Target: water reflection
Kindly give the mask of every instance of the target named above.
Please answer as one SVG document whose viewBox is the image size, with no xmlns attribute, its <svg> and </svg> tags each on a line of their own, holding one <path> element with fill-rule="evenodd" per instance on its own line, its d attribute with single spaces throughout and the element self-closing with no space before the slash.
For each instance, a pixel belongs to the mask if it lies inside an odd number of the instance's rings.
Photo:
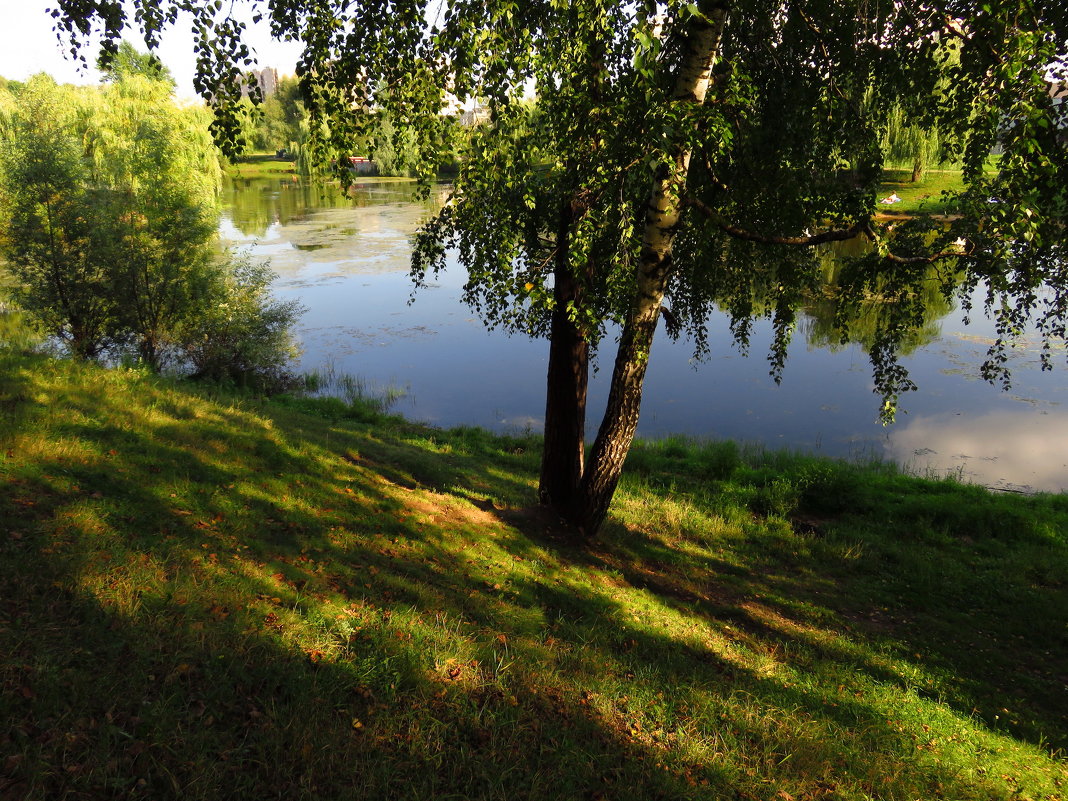
<svg viewBox="0 0 1068 801">
<path fill-rule="evenodd" d="M 427 202 L 413 202 L 413 184 L 406 182 L 365 183 L 343 192 L 335 185 L 309 185 L 285 180 L 245 179 L 228 184 L 224 197 L 228 205 L 222 221 L 222 234 L 228 241 L 239 244 L 254 244 L 256 255 L 270 259 L 272 267 L 283 280 L 298 286 L 308 286 L 355 273 L 408 272 L 410 253 L 408 237 L 440 204 L 440 192 Z"/>
<path fill-rule="evenodd" d="M 880 310 L 875 300 L 864 307 L 846 345 L 834 325 L 833 296 L 814 296 L 799 324 L 780 387 L 770 380 L 765 356 L 774 336 L 769 322 L 756 321 L 748 358 L 732 345 L 727 316 L 714 312 L 709 324 L 711 353 L 707 363 L 693 364 L 691 343 L 657 337 L 646 386 L 639 436 L 678 434 L 727 438 L 847 457 L 885 455 L 922 470 L 958 470 L 984 485 L 1059 490 L 1068 486 L 1068 468 L 1052 454 L 1068 440 L 1068 411 L 1057 402 L 1068 395 L 1068 370 L 1042 373 L 1033 349 L 1023 348 L 1014 355 L 1014 391 L 1007 394 L 976 379 L 993 326 L 981 318 L 965 328 L 960 314 L 935 292 L 902 360 L 921 389 L 902 398 L 903 413 L 895 427 L 881 427 L 866 349 Z M 301 331 L 305 370 L 325 365 L 363 377 L 370 385 L 398 387 L 406 392 L 395 408 L 406 416 L 440 425 L 474 424 L 505 431 L 539 430 L 543 421 L 546 343 L 487 331 L 459 298 L 466 275 L 458 268 L 445 272 L 410 305 L 409 236 L 441 201 L 411 202 L 411 185 L 367 184 L 353 198 L 270 180 L 232 187 L 221 227 L 224 237 L 269 260 L 280 277 L 278 295 L 299 298 L 308 308 Z M 591 417 L 604 407 L 611 354 L 607 346 L 590 391 Z"/>
<path fill-rule="evenodd" d="M 303 181 L 289 175 L 274 179 L 252 178 L 237 178 L 227 181 L 222 194 L 228 220 L 241 236 L 250 239 L 263 239 L 277 234 L 277 228 L 290 226 L 328 209 L 346 210 L 364 207 L 374 207 L 390 203 L 406 203 L 412 200 L 413 188 L 411 183 L 382 181 L 360 183 L 344 192 L 333 184 Z M 341 230 L 339 234 L 343 235 L 354 232 Z"/>
<path fill-rule="evenodd" d="M 870 250 L 870 244 L 862 238 L 824 245 L 821 255 L 823 278 L 821 289 L 812 293 L 797 328 L 811 346 L 836 350 L 843 348 L 843 333 L 835 318 L 838 307 L 838 285 L 842 270 L 842 258 L 860 256 Z M 941 288 L 941 279 L 935 267 L 929 267 L 920 286 L 918 299 L 922 307 L 922 320 L 910 328 L 899 350 L 900 355 L 907 356 L 919 348 L 936 341 L 941 333 L 941 320 L 955 310 L 954 304 L 946 298 Z M 887 323 L 888 304 L 878 297 L 868 295 L 849 318 L 848 342 L 861 344 L 865 352 L 870 352 L 877 330 Z"/>
<path fill-rule="evenodd" d="M 1046 410 L 1035 412 L 1025 409 L 998 412 L 966 417 L 959 414 L 944 414 L 915 418 L 892 433 L 886 448 L 886 456 L 919 472 L 928 472 L 938 475 L 961 475 L 965 480 L 999 489 L 1068 492 L 1068 415 Z"/>
</svg>

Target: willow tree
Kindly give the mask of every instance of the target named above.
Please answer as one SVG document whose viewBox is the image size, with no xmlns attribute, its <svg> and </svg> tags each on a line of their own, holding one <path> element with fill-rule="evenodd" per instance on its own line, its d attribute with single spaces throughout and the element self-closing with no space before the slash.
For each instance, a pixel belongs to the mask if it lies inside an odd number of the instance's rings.
<svg viewBox="0 0 1068 801">
<path fill-rule="evenodd" d="M 140 358 L 154 369 L 160 367 L 184 321 L 199 315 L 216 262 L 218 152 L 210 137 L 203 109 L 178 106 L 171 97 L 171 84 L 122 71 L 103 87 L 63 87 L 44 74 L 33 77 L 15 101 L 0 107 L 0 212 L 8 233 L 0 248 L 19 284 L 16 293 L 21 304 L 47 332 L 66 342 L 74 353 L 88 358 L 109 350 L 135 348 Z"/>
<path fill-rule="evenodd" d="M 109 283 L 108 266 L 116 257 L 114 228 L 107 195 L 88 185 L 78 122 L 92 115 L 92 97 L 88 92 L 67 86 L 57 86 L 50 77 L 42 74 L 30 79 L 16 98 L 0 91 L 0 219 L 3 231 L 0 247 L 7 269 L 17 281 L 13 291 L 20 306 L 49 334 L 64 342 L 73 354 L 87 358 L 99 356 L 111 343 L 116 304 L 109 294 L 95 290 Z"/>
<path fill-rule="evenodd" d="M 713 0 L 619 3 L 608 0 L 371 0 L 248 0 L 253 16 L 266 16 L 275 34 L 306 44 L 299 70 L 323 151 L 345 149 L 374 108 L 417 133 L 425 174 L 449 145 L 441 112 L 447 97 L 478 98 L 490 109 L 490 121 L 470 138 L 451 200 L 419 236 L 412 269 L 417 280 L 455 259 L 469 272 L 465 296 L 486 322 L 550 339 L 541 499 L 590 536 L 604 519 L 637 425 L 643 382 L 659 320 L 671 335 L 691 335 L 699 355 L 708 352 L 706 323 L 713 301 L 729 310 L 735 340 L 745 347 L 754 316 L 770 315 L 776 334 L 770 355 L 773 376 L 781 372 L 796 313 L 820 274 L 816 245 L 859 236 L 871 240 L 871 253 L 842 267 L 838 313 L 845 329 L 850 309 L 877 292 L 888 310 L 870 337 L 875 386 L 887 415 L 912 383 L 894 355 L 922 314 L 917 287 L 931 280 L 966 301 L 981 283 L 1000 334 L 983 369 L 988 379 L 1003 376 L 1007 343 L 1030 318 L 1049 339 L 1063 335 L 1068 293 L 1063 238 L 1068 170 L 1046 81 L 1064 62 L 1068 11 L 1059 3 L 949 0 L 838 3 L 815 0 Z M 875 192 L 886 155 L 881 144 L 892 110 L 921 103 L 941 133 L 947 153 L 965 166 L 960 216 L 946 223 L 917 219 L 888 230 L 874 220 Z M 233 5 L 185 0 L 133 0 L 150 44 L 180 9 L 194 15 L 201 86 L 216 103 L 218 137 L 227 140 L 234 81 L 249 60 Z M 118 38 L 127 19 L 120 0 L 59 0 L 59 32 L 78 38 L 98 23 L 109 41 Z M 585 450 L 586 390 L 590 351 L 614 340 L 615 354 L 608 403 L 591 448 Z M 985 174 L 983 165 L 996 141 L 1004 149 L 996 174 Z"/>
<path fill-rule="evenodd" d="M 934 127 L 926 127 L 911 120 L 907 112 L 902 107 L 897 107 L 890 113 L 883 141 L 883 148 L 888 161 L 892 163 L 905 163 L 911 167 L 911 182 L 916 183 L 922 180 L 930 165 L 944 162 L 938 129 Z"/>
<path fill-rule="evenodd" d="M 201 108 L 178 106 L 171 96 L 171 84 L 134 74 L 125 74 L 101 90 L 97 109 L 86 123 L 83 138 L 91 185 L 108 189 L 114 213 L 116 242 L 121 248 L 119 258 L 109 267 L 111 295 L 118 300 L 117 319 L 144 363 L 158 370 L 183 323 L 198 314 L 216 263 L 217 189 L 220 181 L 217 151 L 213 145 Z"/>
</svg>

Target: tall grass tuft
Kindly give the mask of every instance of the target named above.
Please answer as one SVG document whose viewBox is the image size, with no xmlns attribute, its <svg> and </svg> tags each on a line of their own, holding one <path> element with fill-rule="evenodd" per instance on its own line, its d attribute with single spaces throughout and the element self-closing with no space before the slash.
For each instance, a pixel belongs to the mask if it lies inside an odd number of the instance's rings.
<svg viewBox="0 0 1068 801">
<path fill-rule="evenodd" d="M 387 414 L 400 398 L 406 397 L 406 390 L 390 385 L 382 387 L 359 376 L 340 371 L 332 363 L 301 374 L 302 392 L 313 399 L 338 399 L 353 409 L 378 414 Z M 339 408 L 335 405 L 331 408 Z"/>
</svg>

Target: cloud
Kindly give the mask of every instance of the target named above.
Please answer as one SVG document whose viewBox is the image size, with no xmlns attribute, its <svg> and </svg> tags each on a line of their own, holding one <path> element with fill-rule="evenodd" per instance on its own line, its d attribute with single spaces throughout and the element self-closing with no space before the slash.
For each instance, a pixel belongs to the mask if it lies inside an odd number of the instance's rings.
<svg viewBox="0 0 1068 801">
<path fill-rule="evenodd" d="M 916 418 L 892 434 L 886 446 L 888 457 L 920 474 L 960 474 L 964 480 L 998 489 L 1024 489 L 1055 492 L 1068 491 L 1068 412 L 1052 411 L 1035 416 L 1033 410 L 993 412 L 977 416 L 967 416 L 948 414 Z"/>
</svg>

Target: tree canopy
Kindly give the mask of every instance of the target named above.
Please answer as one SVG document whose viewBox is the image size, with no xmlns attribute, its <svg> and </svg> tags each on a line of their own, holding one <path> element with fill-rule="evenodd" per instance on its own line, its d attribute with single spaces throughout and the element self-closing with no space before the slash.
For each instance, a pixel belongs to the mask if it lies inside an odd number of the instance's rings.
<svg viewBox="0 0 1068 801">
<path fill-rule="evenodd" d="M 142 359 L 157 368 L 176 323 L 187 316 L 215 257 L 216 193 L 219 177 L 218 157 L 200 108 L 178 108 L 171 97 L 169 84 L 134 73 L 120 73 L 119 79 L 101 89 L 58 86 L 46 75 L 34 76 L 5 116 L 4 134 L 0 139 L 0 194 L 9 224 L 5 254 L 23 285 L 19 300 L 41 321 L 48 332 L 64 340 L 80 356 L 94 356 L 109 348 L 133 343 Z"/>
<path fill-rule="evenodd" d="M 161 81 L 173 87 L 175 83 L 169 69 L 153 54 L 141 52 L 128 41 L 122 40 L 114 52 L 107 50 L 103 51 L 98 59 L 97 65 L 105 82 L 116 82 L 129 75 L 139 75 L 154 81 Z"/>
<path fill-rule="evenodd" d="M 1064 78 L 1068 11 L 1062 4 L 1012 1 L 929 0 L 892 3 L 761 0 L 614 3 L 607 0 L 447 1 L 250 0 L 253 18 L 266 18 L 276 36 L 299 39 L 306 47 L 298 69 L 322 154 L 343 153 L 375 108 L 415 135 L 424 176 L 452 144 L 442 111 L 450 97 L 486 103 L 491 119 L 470 138 L 451 200 L 419 236 L 413 268 L 417 280 L 455 258 L 468 270 L 466 297 L 489 324 L 549 337 L 550 349 L 541 498 L 589 535 L 604 518 L 637 424 L 644 374 L 661 316 L 669 335 L 689 334 L 699 356 L 708 353 L 706 322 L 713 303 L 730 312 L 735 340 L 745 347 L 755 315 L 771 316 L 777 333 L 770 357 L 773 375 L 780 375 L 798 310 L 821 273 L 819 245 L 851 238 L 866 238 L 869 253 L 841 265 L 835 314 L 847 338 L 849 313 L 876 295 L 886 302 L 874 330 L 864 332 L 884 413 L 891 417 L 900 394 L 914 387 L 895 356 L 923 317 L 921 300 L 931 287 L 966 304 L 979 287 L 999 332 L 983 370 L 987 378 L 1005 380 L 1006 349 L 1029 321 L 1050 342 L 1064 336 L 1068 296 L 1064 227 L 1068 209 L 1068 154 L 1057 132 L 1067 121 L 1050 99 L 1050 81 Z M 918 217 L 889 228 L 877 219 L 875 191 L 887 153 L 886 132 L 902 109 L 938 136 L 945 155 L 963 164 L 965 184 L 951 218 Z M 199 58 L 199 87 L 216 105 L 216 136 L 227 142 L 235 78 L 251 61 L 233 5 L 185 0 L 134 0 L 135 18 L 150 45 L 182 11 L 193 15 Z M 128 21 L 120 0 L 57 0 L 57 30 L 78 40 L 96 25 L 114 42 Z M 585 451 L 585 398 L 589 355 L 610 331 L 617 344 L 607 409 L 591 450 Z M 995 143 L 1001 154 L 992 173 L 985 168 Z"/>
</svg>

